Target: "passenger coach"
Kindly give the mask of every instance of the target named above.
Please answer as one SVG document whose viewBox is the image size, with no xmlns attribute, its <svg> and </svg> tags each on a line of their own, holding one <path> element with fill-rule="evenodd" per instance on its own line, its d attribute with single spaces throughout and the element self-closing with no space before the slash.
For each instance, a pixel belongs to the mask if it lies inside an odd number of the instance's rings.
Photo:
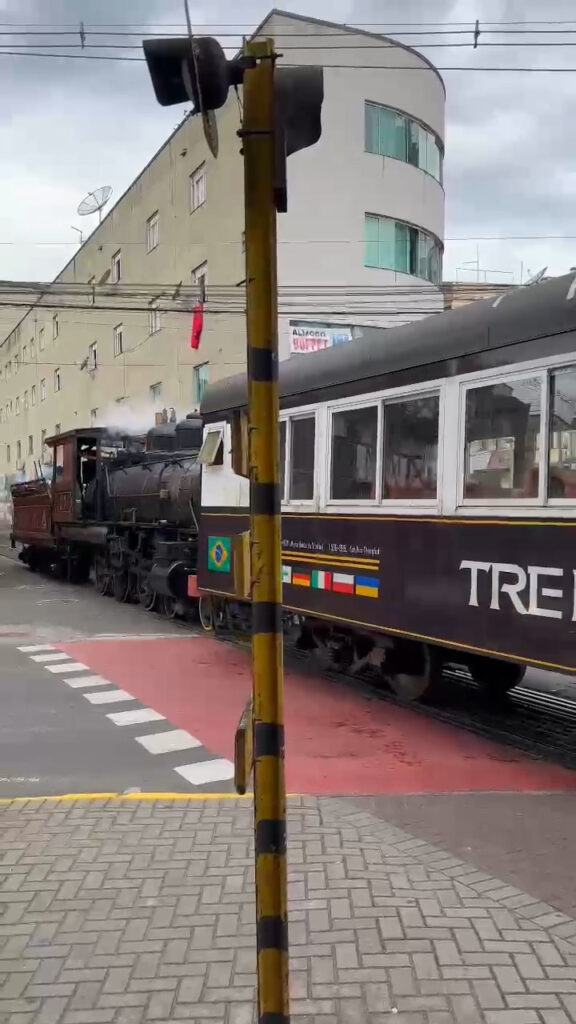
<svg viewBox="0 0 576 1024">
<path fill-rule="evenodd" d="M 497 692 L 517 684 L 527 664 L 565 672 L 576 672 L 576 279 L 572 274 L 381 333 L 380 338 L 354 342 L 281 364 L 282 554 L 283 597 L 286 614 L 304 627 L 301 641 L 326 650 L 343 665 L 380 664 L 391 686 L 406 699 L 423 696 L 440 662 L 466 663 L 476 681 Z M 246 568 L 249 481 L 232 470 L 242 462 L 247 396 L 245 377 L 235 377 L 209 387 L 202 408 L 204 424 L 202 499 L 198 572 L 203 617 L 246 609 L 249 592 Z"/>
</svg>

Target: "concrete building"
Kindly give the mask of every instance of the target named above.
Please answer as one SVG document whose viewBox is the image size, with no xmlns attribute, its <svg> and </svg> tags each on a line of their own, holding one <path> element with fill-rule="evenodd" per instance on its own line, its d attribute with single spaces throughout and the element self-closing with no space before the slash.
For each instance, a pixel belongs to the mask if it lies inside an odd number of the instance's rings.
<svg viewBox="0 0 576 1024">
<path fill-rule="evenodd" d="M 197 406 L 207 381 L 239 372 L 245 364 L 245 333 L 242 297 L 244 270 L 242 166 L 237 133 L 241 117 L 234 93 L 217 116 L 221 150 L 216 160 L 208 152 L 199 118 L 186 117 L 56 278 L 57 288 L 79 289 L 80 297 L 39 301 L 0 344 L 0 475 L 33 474 L 34 462 L 43 456 L 43 438 L 58 431 L 97 422 L 151 421 L 154 408 L 173 406 L 181 414 Z M 288 159 L 288 212 L 278 219 L 281 357 L 351 339 L 363 325 L 388 327 L 444 307 L 440 288 L 445 208 L 442 181 L 445 88 L 439 75 L 427 58 L 382 36 L 273 10 L 254 34 L 273 38 L 285 64 L 323 64 L 325 93 L 320 143 Z M 191 307 L 206 284 L 205 324 L 199 351 L 190 349 Z M 158 305 L 172 309 L 180 287 L 197 286 L 183 312 L 159 312 Z M 114 287 L 120 297 L 130 285 L 132 298 L 114 301 Z"/>
</svg>

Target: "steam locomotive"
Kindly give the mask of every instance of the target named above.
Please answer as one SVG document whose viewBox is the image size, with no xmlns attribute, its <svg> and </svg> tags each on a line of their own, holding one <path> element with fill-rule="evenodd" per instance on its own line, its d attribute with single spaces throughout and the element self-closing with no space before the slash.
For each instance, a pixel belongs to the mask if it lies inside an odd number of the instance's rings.
<svg viewBox="0 0 576 1024">
<path fill-rule="evenodd" d="M 102 595 L 112 595 L 119 601 L 138 600 L 147 610 L 158 608 L 173 618 L 196 593 L 194 572 L 196 564 L 200 507 L 200 467 L 197 456 L 202 444 L 202 424 L 199 417 L 193 413 L 178 423 L 163 422 L 153 427 L 142 437 L 115 435 L 103 428 L 70 431 L 48 438 L 46 443 L 53 452 L 53 474 L 50 482 L 43 478 L 14 485 L 12 544 L 23 545 L 18 557 L 34 571 L 51 571 L 72 582 L 85 582 L 93 567 L 96 587 Z"/>
</svg>

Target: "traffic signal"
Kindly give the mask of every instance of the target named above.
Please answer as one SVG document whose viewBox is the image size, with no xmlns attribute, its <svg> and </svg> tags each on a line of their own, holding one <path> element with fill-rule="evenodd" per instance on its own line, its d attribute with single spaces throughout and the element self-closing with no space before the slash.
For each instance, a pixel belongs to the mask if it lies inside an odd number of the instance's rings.
<svg viewBox="0 0 576 1024">
<path fill-rule="evenodd" d="M 155 39 L 143 41 L 143 47 L 156 97 L 159 103 L 165 106 L 189 102 L 193 103 L 195 112 L 203 115 L 207 140 L 215 156 L 217 151 L 215 126 L 208 116 L 225 104 L 230 88 L 241 84 L 245 72 L 256 65 L 255 57 L 241 56 L 229 61 L 217 40 L 209 36 L 191 39 L 184 38 Z M 321 135 L 321 109 L 323 101 L 323 69 L 314 65 L 295 68 L 276 66 L 274 74 L 274 96 L 276 163 L 274 189 L 277 209 L 284 213 L 287 208 L 286 179 L 286 156 L 316 144 Z"/>
</svg>

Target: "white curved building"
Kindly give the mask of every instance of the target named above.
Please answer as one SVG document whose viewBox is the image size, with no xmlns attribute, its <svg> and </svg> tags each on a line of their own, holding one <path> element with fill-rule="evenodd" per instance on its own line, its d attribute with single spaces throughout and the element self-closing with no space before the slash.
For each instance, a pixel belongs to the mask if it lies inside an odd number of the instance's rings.
<svg viewBox="0 0 576 1024">
<path fill-rule="evenodd" d="M 217 160 L 208 151 L 199 117 L 186 117 L 56 277 L 58 285 L 75 289 L 66 298 L 39 301 L 0 343 L 0 475 L 32 474 L 45 453 L 44 438 L 57 432 L 94 423 L 144 426 L 152 421 L 155 408 L 172 407 L 183 414 L 198 406 L 207 382 L 239 372 L 245 367 L 246 345 L 242 286 L 245 279 L 243 173 L 239 136 L 240 110 L 235 93 L 217 113 L 220 147 Z M 325 68 L 321 139 L 315 146 L 288 159 L 288 212 L 278 216 L 281 358 L 295 350 L 305 351 L 354 338 L 368 327 L 388 327 L 443 307 L 440 289 L 444 207 L 442 183 L 444 88 L 439 75 L 424 57 L 381 36 L 273 10 L 254 34 L 273 38 L 284 64 L 322 64 Z M 190 349 L 191 310 L 206 285 L 203 339 L 198 351 Z M 138 285 L 139 301 L 121 299 L 123 287 Z"/>
<path fill-rule="evenodd" d="M 426 57 L 385 37 L 313 19 L 273 12 L 259 31 L 274 37 L 282 62 L 293 64 L 320 63 L 324 65 L 324 97 L 321 140 L 312 148 L 290 157 L 288 170 L 289 212 L 279 218 L 279 285 L 325 285 L 336 291 L 332 307 L 342 321 L 350 307 L 349 321 L 387 326 L 414 319 L 422 311 L 444 308 L 441 293 L 444 216 L 443 166 L 445 89 L 440 75 Z M 326 305 L 328 292 L 324 289 L 319 304 Z"/>
</svg>

